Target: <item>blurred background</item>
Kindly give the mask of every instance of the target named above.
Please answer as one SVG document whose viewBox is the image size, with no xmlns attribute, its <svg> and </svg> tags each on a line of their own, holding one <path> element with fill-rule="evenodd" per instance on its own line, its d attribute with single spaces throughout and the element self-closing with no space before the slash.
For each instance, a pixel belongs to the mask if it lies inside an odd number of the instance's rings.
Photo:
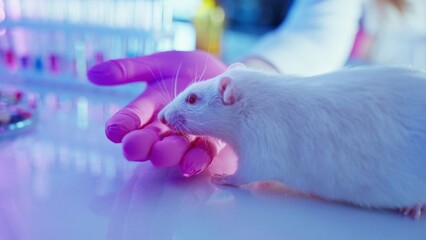
<svg viewBox="0 0 426 240">
<path fill-rule="evenodd" d="M 83 80 L 87 68 L 95 64 L 109 59 L 144 55 L 159 51 L 174 49 L 183 50 L 192 50 L 196 48 L 207 48 L 206 45 L 210 44 L 210 52 L 218 55 L 223 52 L 223 58 L 228 59 L 235 51 L 223 51 L 222 41 L 224 28 L 247 34 L 253 38 L 274 28 L 284 19 L 291 4 L 290 0 L 272 0 L 268 1 L 250 0 L 245 1 L 231 0 L 216 1 L 212 0 L 185 0 L 181 1 L 163 0 L 67 0 L 5 0 L 4 4 L 6 18 L 2 25 L 7 30 L 0 40 L 1 65 L 4 72 L 15 72 L 24 73 L 32 77 L 46 76 L 67 81 L 74 77 L 77 82 Z M 211 16 L 209 20 L 204 20 L 207 15 Z M 206 37 L 208 31 L 211 36 Z"/>
<path fill-rule="evenodd" d="M 227 239 L 244 236 L 249 239 L 266 236 L 276 239 L 279 235 L 292 239 L 300 233 L 300 223 L 307 220 L 296 217 L 301 213 L 311 218 L 308 223 L 316 226 L 307 234 L 314 239 L 330 229 L 344 240 L 347 232 L 359 230 L 363 240 L 371 236 L 371 232 L 362 233 L 362 229 L 378 228 L 387 233 L 387 239 L 402 239 L 405 235 L 417 240 L 426 235 L 426 230 L 413 229 L 407 222 L 392 214 L 381 216 L 359 210 L 342 210 L 343 206 L 325 206 L 336 210 L 328 224 L 320 217 L 322 213 L 313 203 L 288 200 L 283 203 L 270 198 L 260 200 L 232 190 L 219 188 L 201 180 L 176 180 L 176 176 L 160 170 L 138 174 L 139 164 L 127 162 L 122 155 L 120 146 L 109 143 L 104 135 L 104 122 L 125 104 L 142 92 L 145 86 L 141 83 L 110 88 L 91 85 L 86 78 L 86 70 L 95 64 L 111 59 L 138 56 L 171 49 L 184 50 L 204 49 L 230 63 L 244 56 L 261 36 L 275 28 L 285 20 L 293 0 L 27 0 L 4 0 L 5 20 L 1 23 L 0 48 L 0 240 L 29 239 L 216 239 L 218 232 L 226 233 Z M 425 21 L 414 24 L 421 34 L 380 35 L 386 44 L 379 44 L 372 48 L 368 38 L 354 51 L 350 60 L 358 63 L 379 62 L 394 63 L 401 60 L 423 68 L 426 62 Z M 347 225 L 336 232 L 335 226 L 342 223 L 344 213 L 356 217 L 343 223 Z M 390 54 L 393 50 L 404 48 L 404 54 Z M 376 222 L 382 222 L 395 227 L 377 227 Z M 295 221 L 282 220 L 289 212 Z M 350 222 L 355 219 L 362 223 L 355 226 Z M 235 217 L 223 222 L 230 214 Z M 400 45 L 401 39 L 408 44 Z M 287 227 L 280 226 L 283 221 Z"/>
</svg>

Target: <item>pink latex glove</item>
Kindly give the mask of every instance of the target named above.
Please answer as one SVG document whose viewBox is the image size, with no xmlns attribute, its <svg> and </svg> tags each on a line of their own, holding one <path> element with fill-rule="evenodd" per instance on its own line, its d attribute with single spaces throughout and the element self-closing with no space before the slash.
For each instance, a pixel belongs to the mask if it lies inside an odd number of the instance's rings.
<svg viewBox="0 0 426 240">
<path fill-rule="evenodd" d="M 154 166 L 160 167 L 179 166 L 184 176 L 191 176 L 200 172 L 209 166 L 213 158 L 218 157 L 224 160 L 230 156 L 229 149 L 224 149 L 219 153 L 220 145 L 217 140 L 206 137 L 197 137 L 175 133 L 157 120 L 157 113 L 180 92 L 192 82 L 211 78 L 225 71 L 226 65 L 208 53 L 201 51 L 184 52 L 180 51 L 168 51 L 146 56 L 107 61 L 90 68 L 87 75 L 90 81 L 99 85 L 115 85 L 143 81 L 147 82 L 147 90 L 110 118 L 106 124 L 105 131 L 108 138 L 113 142 L 122 144 L 124 156 L 131 161 L 142 161 L 151 160 Z M 227 165 L 218 160 L 214 171 L 221 174 L 234 171 L 235 166 L 229 166 L 233 170 L 227 170 Z"/>
</svg>

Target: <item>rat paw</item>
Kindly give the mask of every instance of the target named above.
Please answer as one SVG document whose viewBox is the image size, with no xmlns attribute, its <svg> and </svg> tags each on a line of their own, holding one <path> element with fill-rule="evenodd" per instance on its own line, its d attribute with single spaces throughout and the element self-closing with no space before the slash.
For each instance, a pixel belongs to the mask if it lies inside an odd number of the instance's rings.
<svg viewBox="0 0 426 240">
<path fill-rule="evenodd" d="M 233 184 L 229 182 L 226 178 L 226 176 L 222 175 L 214 175 L 211 177 L 211 181 L 213 184 L 220 185 L 238 187 L 238 185 Z"/>
<path fill-rule="evenodd" d="M 238 180 L 238 177 L 233 175 L 212 175 L 211 180 L 213 184 L 217 184 L 218 185 L 235 187 L 239 188 L 246 185 L 247 184 L 243 184 L 236 180 L 236 177 Z"/>
<path fill-rule="evenodd" d="M 425 213 L 426 211 L 426 205 L 414 205 L 413 207 L 407 208 L 401 208 L 400 211 L 404 216 L 409 216 L 414 218 L 415 219 L 419 219 L 424 211 Z"/>
</svg>

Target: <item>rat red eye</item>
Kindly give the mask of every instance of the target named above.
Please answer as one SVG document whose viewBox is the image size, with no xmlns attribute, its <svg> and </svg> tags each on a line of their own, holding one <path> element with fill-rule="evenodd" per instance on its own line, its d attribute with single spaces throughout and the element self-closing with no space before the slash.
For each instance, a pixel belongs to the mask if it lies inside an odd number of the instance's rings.
<svg viewBox="0 0 426 240">
<path fill-rule="evenodd" d="M 188 95 L 188 96 L 186 100 L 186 102 L 192 105 L 196 103 L 198 99 L 198 98 L 195 94 L 192 94 Z"/>
</svg>

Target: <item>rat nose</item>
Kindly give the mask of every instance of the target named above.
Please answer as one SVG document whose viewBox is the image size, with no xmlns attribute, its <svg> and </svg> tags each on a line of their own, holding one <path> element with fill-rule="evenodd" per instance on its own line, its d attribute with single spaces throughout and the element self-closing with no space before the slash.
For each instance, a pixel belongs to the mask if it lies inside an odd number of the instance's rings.
<svg viewBox="0 0 426 240">
<path fill-rule="evenodd" d="M 166 125 L 167 125 L 167 120 L 166 120 L 164 115 L 163 115 L 159 116 L 159 118 L 160 122 Z"/>
</svg>

